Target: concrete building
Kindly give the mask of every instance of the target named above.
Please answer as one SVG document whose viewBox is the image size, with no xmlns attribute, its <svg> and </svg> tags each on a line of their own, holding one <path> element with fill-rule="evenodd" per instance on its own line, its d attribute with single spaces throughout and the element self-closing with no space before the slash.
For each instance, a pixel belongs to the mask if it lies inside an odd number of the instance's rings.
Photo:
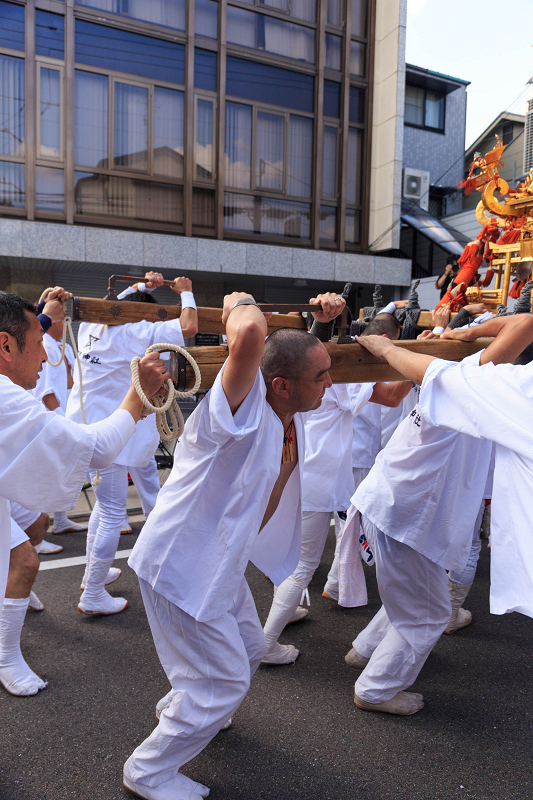
<svg viewBox="0 0 533 800">
<path fill-rule="evenodd" d="M 410 261 L 398 257 L 401 196 L 405 67 L 405 0 L 116 0 L 0 0 L 0 287 L 35 298 L 43 287 L 60 282 L 79 295 L 102 296 L 109 273 L 142 274 L 147 268 L 192 276 L 199 304 L 220 306 L 224 292 L 241 288 L 269 301 L 303 301 L 320 289 L 340 289 L 346 280 L 354 283 L 353 305 L 368 302 L 375 282 L 383 284 L 385 297 L 397 296 L 410 279 Z"/>
</svg>

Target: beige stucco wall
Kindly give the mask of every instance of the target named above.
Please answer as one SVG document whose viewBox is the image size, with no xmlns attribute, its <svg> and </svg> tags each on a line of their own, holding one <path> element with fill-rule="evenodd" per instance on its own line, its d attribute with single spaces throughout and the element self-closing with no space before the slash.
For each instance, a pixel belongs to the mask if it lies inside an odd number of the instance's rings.
<svg viewBox="0 0 533 800">
<path fill-rule="evenodd" d="M 376 251 L 399 247 L 403 140 L 405 81 L 405 44 L 407 0 L 376 0 L 376 18 L 371 166 L 369 242 L 374 244 L 371 249 Z"/>
</svg>

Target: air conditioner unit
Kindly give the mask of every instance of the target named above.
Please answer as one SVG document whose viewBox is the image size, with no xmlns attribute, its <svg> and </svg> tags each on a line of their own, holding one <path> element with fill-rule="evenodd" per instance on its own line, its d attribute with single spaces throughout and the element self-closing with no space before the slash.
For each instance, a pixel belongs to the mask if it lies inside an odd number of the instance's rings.
<svg viewBox="0 0 533 800">
<path fill-rule="evenodd" d="M 404 168 L 403 175 L 403 195 L 405 199 L 414 204 L 427 211 L 429 204 L 430 173 L 429 172 L 411 168 Z"/>
</svg>

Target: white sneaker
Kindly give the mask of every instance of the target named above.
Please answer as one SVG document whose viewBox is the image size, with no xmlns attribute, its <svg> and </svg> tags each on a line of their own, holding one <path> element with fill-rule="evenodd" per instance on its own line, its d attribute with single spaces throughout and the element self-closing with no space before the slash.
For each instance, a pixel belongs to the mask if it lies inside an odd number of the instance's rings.
<svg viewBox="0 0 533 800">
<path fill-rule="evenodd" d="M 354 693 L 354 702 L 357 707 L 362 710 L 388 713 L 398 715 L 413 715 L 424 707 L 423 694 L 401 691 L 389 700 L 378 703 L 370 703 L 360 698 Z"/>
<path fill-rule="evenodd" d="M 295 611 L 291 618 L 288 620 L 287 624 L 291 624 L 302 620 L 306 618 L 309 614 L 309 610 L 302 606 L 298 606 Z"/>
<path fill-rule="evenodd" d="M 148 786 L 137 782 L 128 774 L 129 759 L 124 766 L 123 781 L 123 786 L 136 796 L 145 800 L 202 800 L 209 795 L 209 789 L 204 785 L 194 781 L 180 773 L 176 773 L 171 779 L 154 787 Z"/>
<path fill-rule="evenodd" d="M 281 645 L 277 641 L 270 650 L 266 652 L 261 662 L 262 664 L 273 665 L 283 665 L 295 662 L 299 655 L 299 650 L 291 645 Z"/>
<path fill-rule="evenodd" d="M 119 579 L 122 573 L 121 569 L 115 567 L 111 567 L 108 572 L 107 577 L 105 580 L 105 586 L 109 585 Z M 83 579 L 79 590 L 84 591 L 85 589 L 85 582 Z"/>
<path fill-rule="evenodd" d="M 39 547 L 39 554 L 52 554 L 60 552 L 64 549 L 63 546 L 56 545 L 50 542 L 43 540 Z"/>
</svg>

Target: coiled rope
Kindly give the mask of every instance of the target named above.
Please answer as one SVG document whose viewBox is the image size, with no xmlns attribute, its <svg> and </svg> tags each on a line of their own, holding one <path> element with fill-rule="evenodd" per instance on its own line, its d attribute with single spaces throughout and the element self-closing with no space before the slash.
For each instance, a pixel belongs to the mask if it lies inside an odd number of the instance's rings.
<svg viewBox="0 0 533 800">
<path fill-rule="evenodd" d="M 195 375 L 195 382 L 193 388 L 182 393 L 176 390 L 171 380 L 167 380 L 167 394 L 165 398 L 159 397 L 154 397 L 154 404 L 147 398 L 141 386 L 138 373 L 138 365 L 141 359 L 138 355 L 131 360 L 131 367 L 134 386 L 140 399 L 147 410 L 156 414 L 156 421 L 157 429 L 161 438 L 167 441 L 171 441 L 177 439 L 182 435 L 184 427 L 184 418 L 176 399 L 184 399 L 191 396 L 197 392 L 201 384 L 201 374 L 197 363 L 188 351 L 181 347 L 170 343 L 159 343 L 151 346 L 147 349 L 145 355 L 155 351 L 172 351 L 183 355 L 193 368 Z M 168 424 L 167 413 L 171 424 Z"/>
</svg>

